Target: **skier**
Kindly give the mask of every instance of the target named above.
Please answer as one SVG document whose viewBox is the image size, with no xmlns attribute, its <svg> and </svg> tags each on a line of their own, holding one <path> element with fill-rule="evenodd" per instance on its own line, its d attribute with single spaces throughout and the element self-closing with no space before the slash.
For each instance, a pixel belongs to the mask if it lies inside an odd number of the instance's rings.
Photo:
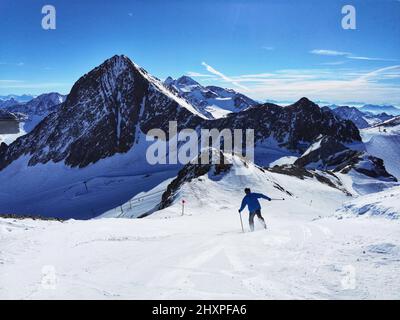
<svg viewBox="0 0 400 320">
<path fill-rule="evenodd" d="M 251 188 L 245 188 L 244 190 L 246 194 L 242 201 L 240 209 L 238 210 L 240 214 L 243 209 L 244 209 L 246 205 L 248 206 L 249 214 L 249 223 L 251 231 L 254 231 L 254 217 L 256 214 L 259 220 L 263 225 L 266 230 L 266 225 L 265 221 L 261 214 L 261 206 L 258 200 L 260 198 L 266 199 L 269 201 L 273 200 L 267 196 L 264 195 L 259 193 L 252 193 L 250 189 Z"/>
</svg>

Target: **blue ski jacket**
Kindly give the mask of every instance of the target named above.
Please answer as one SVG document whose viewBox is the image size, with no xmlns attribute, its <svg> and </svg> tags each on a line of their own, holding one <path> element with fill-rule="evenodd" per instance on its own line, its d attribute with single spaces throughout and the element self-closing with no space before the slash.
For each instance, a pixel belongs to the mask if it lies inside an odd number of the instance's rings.
<svg viewBox="0 0 400 320">
<path fill-rule="evenodd" d="M 260 198 L 266 199 L 270 201 L 271 201 L 271 197 L 270 199 L 269 197 L 259 193 L 252 193 L 252 192 L 248 194 L 243 198 L 239 212 L 240 212 L 244 209 L 247 204 L 248 208 L 248 209 L 250 213 L 254 212 L 261 209 L 261 206 L 258 200 Z"/>
</svg>

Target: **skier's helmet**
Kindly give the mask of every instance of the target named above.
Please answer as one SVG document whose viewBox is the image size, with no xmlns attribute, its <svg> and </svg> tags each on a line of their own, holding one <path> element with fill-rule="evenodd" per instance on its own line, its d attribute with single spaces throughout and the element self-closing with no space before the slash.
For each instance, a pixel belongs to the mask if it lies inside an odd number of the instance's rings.
<svg viewBox="0 0 400 320">
<path fill-rule="evenodd" d="M 249 194 L 251 192 L 250 188 L 245 188 L 244 190 L 246 194 Z"/>
</svg>

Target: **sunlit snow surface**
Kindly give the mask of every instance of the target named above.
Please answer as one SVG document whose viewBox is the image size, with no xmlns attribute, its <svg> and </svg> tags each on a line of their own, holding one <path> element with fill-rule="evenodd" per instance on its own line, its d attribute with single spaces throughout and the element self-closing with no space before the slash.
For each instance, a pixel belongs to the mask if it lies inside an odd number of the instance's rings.
<svg viewBox="0 0 400 320">
<path fill-rule="evenodd" d="M 107 218 L 84 221 L 69 220 L 64 222 L 0 219 L 1 242 L 0 259 L 0 298 L 33 299 L 47 298 L 54 299 L 243 299 L 346 299 L 400 299 L 400 220 L 350 214 L 343 218 L 334 211 L 352 199 L 338 190 L 311 179 L 301 180 L 297 178 L 263 171 L 252 165 L 247 165 L 248 175 L 236 175 L 235 171 L 241 163 L 235 163 L 234 169 L 224 175 L 207 174 L 183 185 L 177 194 L 173 205 L 142 219 Z M 255 233 L 248 232 L 247 212 L 242 213 L 246 233 L 242 234 L 237 210 L 243 195 L 243 188 L 248 187 L 277 199 L 284 197 L 284 201 L 263 201 L 263 214 L 269 227 L 265 231 L 257 221 Z M 184 214 L 181 215 L 181 199 L 186 200 Z M 155 201 L 143 196 L 143 203 Z M 277 183 L 283 190 L 275 189 Z M 292 197 L 282 190 L 292 192 Z"/>
<path fill-rule="evenodd" d="M 361 135 L 364 143 L 368 152 L 369 153 L 384 160 L 384 163 L 387 170 L 390 173 L 400 180 L 400 125 L 391 127 L 381 128 L 377 127 L 369 128 L 361 130 Z"/>
</svg>

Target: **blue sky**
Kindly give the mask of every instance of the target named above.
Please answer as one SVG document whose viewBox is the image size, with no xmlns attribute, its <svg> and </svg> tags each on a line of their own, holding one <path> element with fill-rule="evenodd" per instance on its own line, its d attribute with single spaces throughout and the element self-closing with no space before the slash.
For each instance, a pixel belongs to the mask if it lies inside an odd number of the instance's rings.
<svg viewBox="0 0 400 320">
<path fill-rule="evenodd" d="M 256 99 L 293 100 L 305 96 L 315 100 L 323 100 L 337 103 L 351 101 L 400 104 L 400 0 L 386 0 L 338 1 L 334 0 L 316 1 L 273 0 L 269 1 L 203 0 L 136 1 L 54 0 L 0 0 L 0 95 L 28 93 L 36 94 L 52 91 L 67 93 L 78 78 L 106 59 L 116 54 L 125 54 L 158 78 L 178 77 L 184 74 L 190 75 L 202 84 L 213 84 L 232 88 Z M 41 28 L 42 6 L 47 4 L 55 5 L 57 15 L 57 30 L 45 30 Z M 357 30 L 345 30 L 341 27 L 342 7 L 351 3 L 356 9 Z"/>
</svg>

